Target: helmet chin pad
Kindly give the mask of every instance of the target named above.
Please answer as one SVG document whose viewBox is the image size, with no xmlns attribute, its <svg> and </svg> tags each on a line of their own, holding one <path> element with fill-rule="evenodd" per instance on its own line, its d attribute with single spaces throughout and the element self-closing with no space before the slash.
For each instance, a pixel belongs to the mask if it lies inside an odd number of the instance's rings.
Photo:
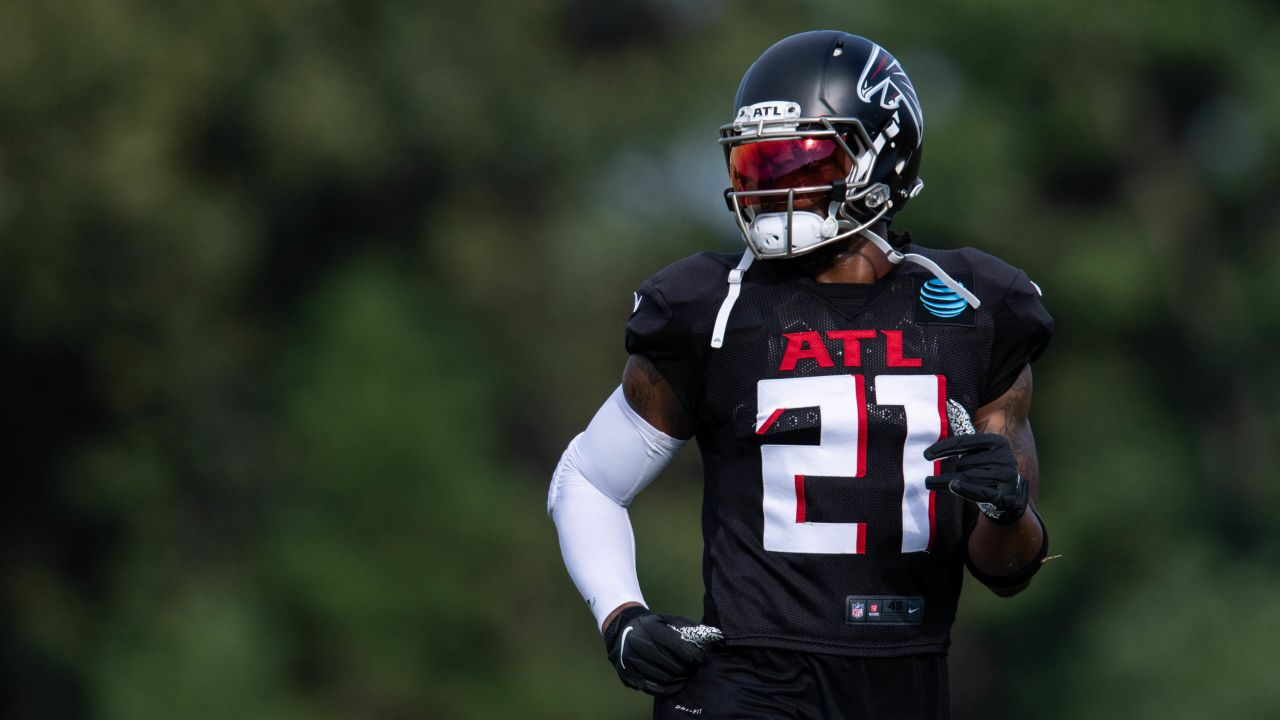
<svg viewBox="0 0 1280 720">
<path fill-rule="evenodd" d="M 754 218 L 747 231 L 756 255 L 760 257 L 785 257 L 804 253 L 823 245 L 835 238 L 839 231 L 838 221 L 832 216 L 823 217 L 815 213 L 804 211 L 790 212 L 790 228 L 788 228 L 788 212 L 764 213 Z M 790 233 L 790 247 L 787 241 Z"/>
</svg>

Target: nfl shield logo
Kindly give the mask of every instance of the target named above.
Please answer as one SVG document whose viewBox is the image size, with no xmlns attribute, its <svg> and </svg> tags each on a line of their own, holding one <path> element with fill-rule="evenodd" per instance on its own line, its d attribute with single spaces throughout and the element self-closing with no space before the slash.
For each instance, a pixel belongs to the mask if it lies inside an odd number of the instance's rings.
<svg viewBox="0 0 1280 720">
<path fill-rule="evenodd" d="M 853 603 L 851 610 L 851 617 L 854 619 L 861 619 L 864 614 L 864 603 Z"/>
</svg>

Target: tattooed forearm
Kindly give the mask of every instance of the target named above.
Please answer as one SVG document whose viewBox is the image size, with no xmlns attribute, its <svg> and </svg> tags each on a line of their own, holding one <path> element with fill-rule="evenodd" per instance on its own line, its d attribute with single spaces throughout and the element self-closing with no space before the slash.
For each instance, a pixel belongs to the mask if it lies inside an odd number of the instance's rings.
<svg viewBox="0 0 1280 720">
<path fill-rule="evenodd" d="M 1038 461 L 1034 439 L 1029 420 L 1033 386 L 1031 367 L 1026 365 L 1008 391 L 997 400 L 980 409 L 975 418 L 975 429 L 979 432 L 995 433 L 1006 437 L 1018 461 L 1019 474 L 1029 483 L 1033 501 L 1038 492 Z"/>
<path fill-rule="evenodd" d="M 694 432 L 694 423 L 679 402 L 672 387 L 653 363 L 643 356 L 631 355 L 624 370 L 623 383 L 624 396 L 633 410 L 656 428 L 669 435 L 682 439 L 691 437 Z"/>
<path fill-rule="evenodd" d="M 1033 506 L 1038 492 L 1038 463 L 1034 440 L 1029 421 L 1032 386 L 1030 366 L 1023 369 L 1013 385 L 998 399 L 978 409 L 973 419 L 977 431 L 1002 435 L 1008 442 L 1016 458 L 1019 474 L 1028 482 Z M 975 568 L 986 575 L 996 577 L 1012 574 L 1034 562 L 1044 543 L 1043 527 L 1036 512 L 1027 512 L 1013 525 L 1001 525 L 980 521 L 974 528 L 968 543 L 969 555 Z M 993 589 L 998 595 L 1006 596 L 1018 593 L 1029 584 L 1029 580 L 1013 587 Z"/>
</svg>

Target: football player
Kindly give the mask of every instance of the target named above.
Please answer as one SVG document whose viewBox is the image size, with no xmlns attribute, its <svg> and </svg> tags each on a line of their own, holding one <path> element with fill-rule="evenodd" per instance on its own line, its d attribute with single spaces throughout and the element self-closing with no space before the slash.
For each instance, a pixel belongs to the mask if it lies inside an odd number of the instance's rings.
<svg viewBox="0 0 1280 720">
<path fill-rule="evenodd" d="M 976 249 L 929 250 L 888 229 L 893 216 L 924 187 L 918 177 L 925 116 L 902 64 L 873 41 L 841 32 L 818 31 L 789 36 L 768 49 L 747 71 L 735 96 L 735 116 L 720 130 L 731 186 L 724 195 L 748 249 L 740 255 L 704 253 L 678 261 L 639 286 L 626 332 L 628 359 L 621 384 L 567 449 L 553 475 L 548 501 L 569 573 L 593 612 L 622 683 L 655 695 L 655 718 L 942 718 L 950 716 L 946 655 L 964 570 L 1002 596 L 1026 588 L 1048 551 L 1047 533 L 1033 503 L 1039 478 L 1029 419 L 1032 363 L 1049 343 L 1053 326 L 1036 286 L 1018 269 Z M 701 623 L 649 610 L 637 582 L 628 505 L 690 438 L 696 437 L 704 466 L 703 553 L 705 592 Z"/>
</svg>

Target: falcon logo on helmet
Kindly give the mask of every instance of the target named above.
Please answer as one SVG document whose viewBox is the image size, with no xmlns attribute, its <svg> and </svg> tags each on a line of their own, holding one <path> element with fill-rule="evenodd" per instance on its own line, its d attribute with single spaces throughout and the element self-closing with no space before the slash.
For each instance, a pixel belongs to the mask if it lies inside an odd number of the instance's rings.
<svg viewBox="0 0 1280 720">
<path fill-rule="evenodd" d="M 923 137 L 923 114 L 916 91 L 899 62 L 879 46 L 875 46 L 874 50 L 868 57 L 858 84 L 858 96 L 864 102 L 876 102 L 875 95 L 879 94 L 878 104 L 885 109 L 898 109 L 904 105 L 906 110 L 917 129 L 916 138 L 918 147 Z"/>
</svg>

